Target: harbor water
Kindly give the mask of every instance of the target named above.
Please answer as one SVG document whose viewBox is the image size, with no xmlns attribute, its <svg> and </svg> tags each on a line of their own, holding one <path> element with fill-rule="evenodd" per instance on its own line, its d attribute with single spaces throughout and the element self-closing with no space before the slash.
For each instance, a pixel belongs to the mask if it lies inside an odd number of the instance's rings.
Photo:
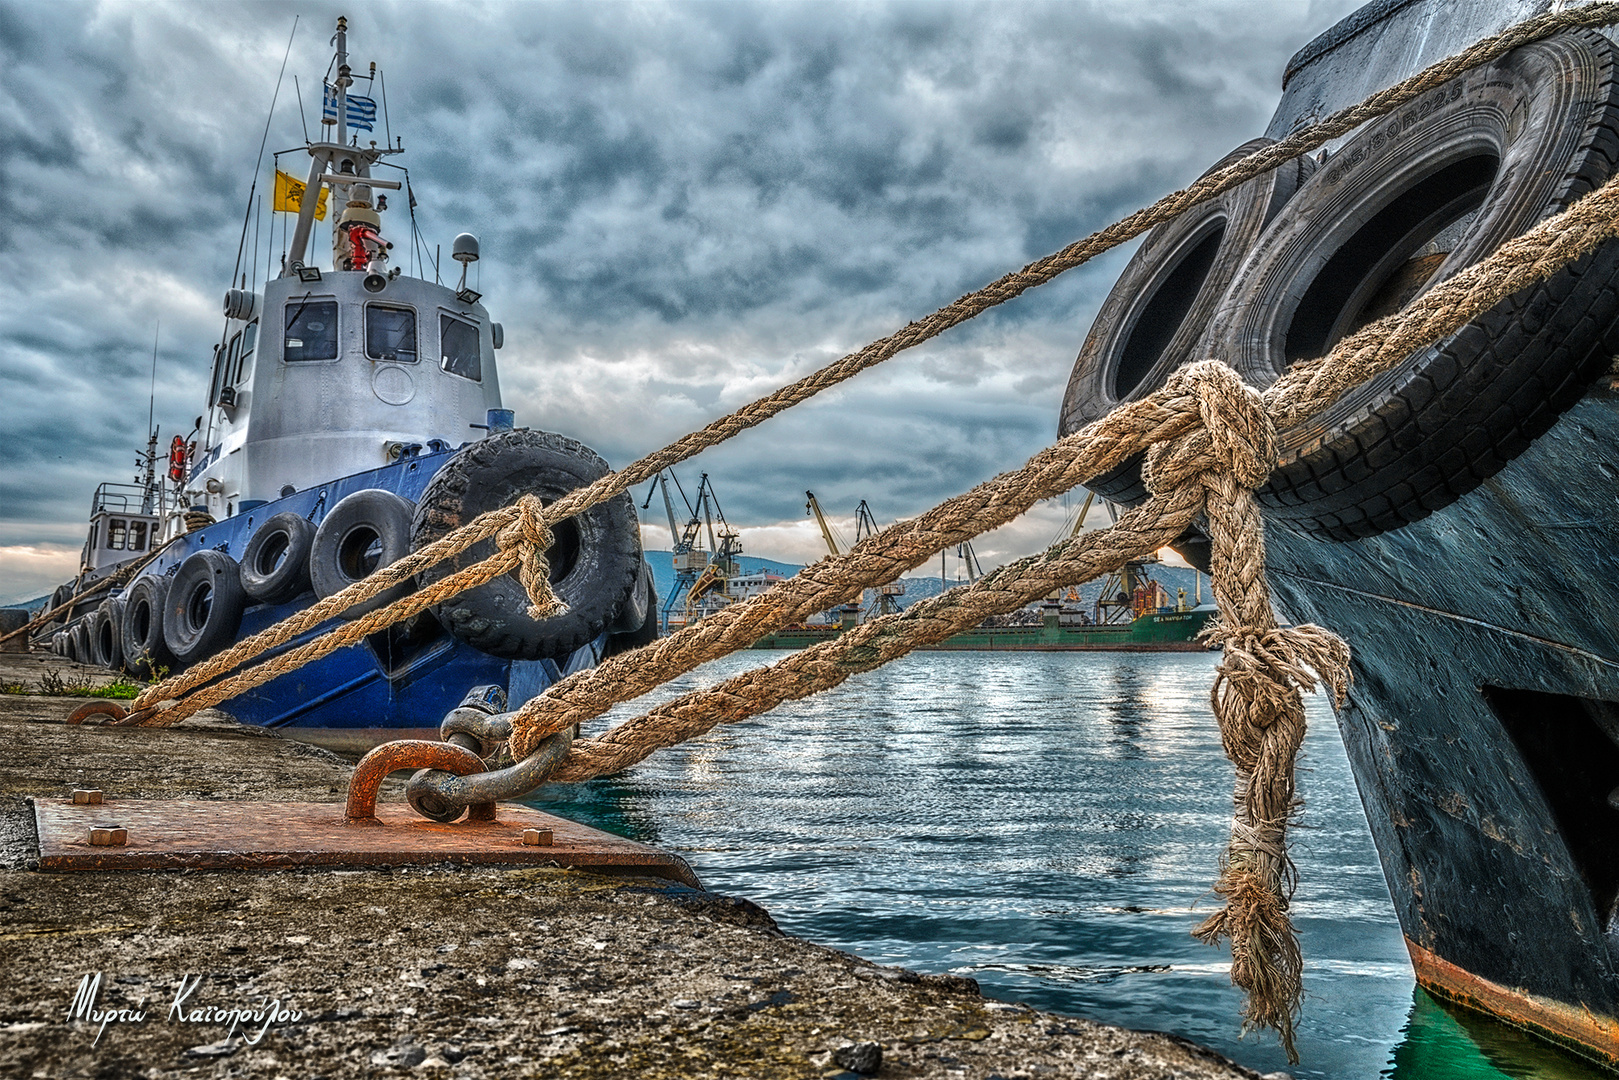
<svg viewBox="0 0 1619 1080">
<path fill-rule="evenodd" d="M 1313 697 L 1298 786 L 1306 805 L 1292 844 L 1301 879 L 1293 906 L 1307 963 L 1299 1065 L 1288 1067 L 1273 1037 L 1239 1034 L 1240 995 L 1228 983 L 1228 954 L 1193 940 L 1189 931 L 1217 906 L 1210 888 L 1229 825 L 1231 778 L 1207 701 L 1216 654 L 916 653 L 832 691 L 661 753 L 622 776 L 541 791 L 538 806 L 685 855 L 709 889 L 749 897 L 768 909 L 785 931 L 883 963 L 972 976 L 992 998 L 1193 1039 L 1259 1071 L 1342 1080 L 1383 1076 L 1401 1080 L 1591 1080 L 1606 1075 L 1500 1024 L 1442 1005 L 1416 987 L 1330 708 Z M 605 724 L 620 723 L 650 705 L 781 656 L 743 652 L 708 665 L 607 716 Z"/>
</svg>

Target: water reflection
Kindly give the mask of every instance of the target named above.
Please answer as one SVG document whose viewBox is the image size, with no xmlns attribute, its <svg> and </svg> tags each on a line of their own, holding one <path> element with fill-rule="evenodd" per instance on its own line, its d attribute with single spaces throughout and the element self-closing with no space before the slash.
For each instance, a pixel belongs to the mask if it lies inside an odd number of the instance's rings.
<svg viewBox="0 0 1619 1080">
<path fill-rule="evenodd" d="M 1560 1057 L 1484 1020 L 1458 1021 L 1414 989 L 1408 960 L 1332 717 L 1321 700 L 1312 699 L 1300 777 L 1307 827 L 1295 833 L 1301 883 L 1293 908 L 1307 958 L 1305 1011 L 1299 1036 L 1303 1065 L 1290 1067 L 1273 1041 L 1238 1038 L 1239 996 L 1229 983 L 1227 955 L 1192 940 L 1189 932 L 1215 905 L 1209 889 L 1228 831 L 1231 777 L 1206 700 L 1216 658 L 1209 654 L 914 654 L 832 691 L 660 754 L 620 778 L 541 792 L 546 809 L 684 854 L 709 888 L 748 896 L 767 907 L 787 931 L 885 963 L 973 975 L 992 996 L 1140 1028 L 1171 1031 L 1210 1046 L 1263 1073 L 1281 1070 L 1302 1078 L 1578 1077 L 1585 1072 L 1554 1072 Z M 617 724 L 653 704 L 776 658 L 755 652 L 707 665 L 606 719 Z M 1475 1058 L 1495 1072 L 1439 1072 Z"/>
<path fill-rule="evenodd" d="M 1612 1080 L 1612 1074 L 1556 1050 L 1521 1031 L 1440 1000 L 1418 987 L 1414 992 L 1409 1017 L 1400 1042 L 1393 1051 L 1391 1065 L 1380 1074 L 1390 1080 Z"/>
</svg>

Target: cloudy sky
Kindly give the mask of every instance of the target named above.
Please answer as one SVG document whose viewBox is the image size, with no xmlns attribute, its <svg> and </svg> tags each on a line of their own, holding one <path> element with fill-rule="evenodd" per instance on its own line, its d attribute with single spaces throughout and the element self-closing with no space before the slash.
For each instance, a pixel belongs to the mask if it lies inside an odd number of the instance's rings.
<svg viewBox="0 0 1619 1080">
<path fill-rule="evenodd" d="M 349 13 L 354 66 L 383 68 L 392 133 L 403 137 L 426 240 L 445 245 L 461 230 L 481 236 L 484 302 L 506 329 L 501 382 L 519 423 L 581 437 L 618 466 L 1186 183 L 1228 150 L 1265 129 L 1288 56 L 1357 5 L 1356 0 L 1190 0 L 1180 3 L 194 4 L 0 4 L 0 439 L 0 603 L 35 596 L 74 572 L 90 493 L 100 480 L 130 481 L 145 434 L 153 334 L 159 332 L 155 414 L 165 442 L 199 414 L 264 122 L 295 15 L 299 23 L 269 137 L 271 151 L 303 144 L 294 74 L 313 122 L 335 16 Z M 706 469 L 750 554 L 798 561 L 821 553 L 802 495 L 813 488 L 831 515 L 848 521 L 863 497 L 886 524 L 1017 464 L 1053 438 L 1062 388 L 1085 330 L 1128 252 L 1112 254 L 700 457 L 678 472 L 690 489 Z M 1058 501 L 979 543 L 986 566 L 1049 543 L 1066 510 Z M 648 546 L 668 546 L 656 502 L 646 517 Z M 276 254 L 264 226 L 256 274 Z"/>
</svg>

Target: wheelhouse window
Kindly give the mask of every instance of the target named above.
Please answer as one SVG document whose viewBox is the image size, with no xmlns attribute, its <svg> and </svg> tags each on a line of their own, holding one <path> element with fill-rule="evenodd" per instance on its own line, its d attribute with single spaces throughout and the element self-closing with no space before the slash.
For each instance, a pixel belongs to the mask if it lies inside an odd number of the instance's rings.
<svg viewBox="0 0 1619 1080">
<path fill-rule="evenodd" d="M 481 381 L 481 355 L 478 329 L 475 325 L 441 314 L 440 323 L 440 347 L 443 369 L 452 374 L 475 381 Z"/>
<path fill-rule="evenodd" d="M 338 355 L 337 328 L 337 303 L 333 300 L 310 300 L 306 298 L 287 302 L 283 354 L 285 362 L 319 361 L 336 359 Z"/>
<path fill-rule="evenodd" d="M 416 315 L 414 309 L 371 304 L 366 306 L 366 354 L 372 360 L 402 363 L 416 363 L 419 358 L 417 346 Z"/>
<path fill-rule="evenodd" d="M 231 339 L 222 364 L 222 386 L 234 386 L 236 380 L 235 376 L 237 371 L 242 341 L 242 334 L 238 333 Z"/>
<path fill-rule="evenodd" d="M 211 377 L 211 382 L 208 400 L 210 406 L 218 404 L 221 381 L 225 374 L 225 360 L 222 346 L 216 345 L 214 349 L 213 371 Z"/>
<path fill-rule="evenodd" d="M 259 322 L 255 320 L 248 325 L 241 334 L 241 340 L 240 351 L 234 371 L 233 384 L 239 386 L 242 382 L 245 373 L 250 372 L 250 363 L 255 348 Z"/>
<path fill-rule="evenodd" d="M 146 545 L 147 522 L 133 521 L 129 527 L 129 534 L 128 551 L 145 551 Z"/>
<path fill-rule="evenodd" d="M 127 534 L 127 524 L 124 519 L 116 518 L 108 518 L 107 546 L 108 550 L 125 550 Z"/>
</svg>

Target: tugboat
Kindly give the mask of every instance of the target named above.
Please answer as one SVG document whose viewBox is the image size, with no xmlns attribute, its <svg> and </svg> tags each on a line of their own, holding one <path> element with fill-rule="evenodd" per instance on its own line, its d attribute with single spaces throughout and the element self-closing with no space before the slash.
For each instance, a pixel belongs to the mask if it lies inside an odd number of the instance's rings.
<svg viewBox="0 0 1619 1080">
<path fill-rule="evenodd" d="M 1614 537 L 1619 535 L 1619 376 L 1619 245 L 1612 242 L 1434 346 L 1419 351 L 1296 428 L 1279 432 L 1280 463 L 1258 496 L 1265 516 L 1269 578 L 1284 618 L 1330 627 L 1352 646 L 1354 683 L 1337 718 L 1419 984 L 1436 995 L 1509 1021 L 1612 1067 L 1619 1064 L 1619 629 Z M 1619 163 L 1619 51 L 1606 35 L 1580 30 L 1533 43 L 1459 76 L 1328 146 L 1322 155 L 1257 178 L 1151 232 L 1109 295 L 1073 369 L 1058 428 L 1063 434 L 1156 387 L 1187 360 L 1215 356 L 1263 387 L 1294 361 L 1316 356 L 1610 179 Z M 1292 57 L 1265 141 L 1283 137 L 1519 21 L 1560 5 L 1540 0 L 1381 0 L 1354 13 Z M 1138 462 L 1094 481 L 1104 497 L 1131 504 L 1144 498 Z M 1208 539 L 1192 532 L 1175 545 L 1194 565 L 1208 558 Z"/>
<path fill-rule="evenodd" d="M 214 352 L 207 402 L 192 439 L 178 438 L 170 456 L 169 485 L 153 477 L 156 443 L 148 448 L 146 484 L 132 491 L 103 484 L 93 504 L 82 574 L 56 594 L 78 595 L 109 574 L 136 574 L 55 631 L 54 648 L 147 678 L 194 665 L 525 492 L 550 502 L 610 471 L 590 448 L 559 434 L 518 428 L 502 404 L 496 359 L 504 334 L 467 281 L 467 268 L 481 257 L 477 238 L 461 233 L 451 247 L 462 274 L 456 288 L 402 273 L 386 235 L 387 195 L 403 182 L 376 173 L 404 148 L 359 141 L 373 126 L 376 103 L 355 93 L 344 18 L 338 19 L 322 140 L 305 145 L 311 162 L 304 185 L 277 177 L 296 202 L 297 216 L 280 273 L 256 293 L 235 280 L 223 299 L 224 330 Z M 224 703 L 235 718 L 328 745 L 355 750 L 400 737 L 435 737 L 442 717 L 474 686 L 493 685 L 522 701 L 569 673 L 656 636 L 655 599 L 631 496 L 623 494 L 558 525 L 549 555 L 552 587 L 568 610 L 544 621 L 528 618 L 526 597 L 515 577 L 498 579 Z M 314 225 L 331 206 L 331 261 L 311 258 Z M 420 576 L 424 585 L 490 553 L 486 542 Z M 345 613 L 351 619 L 398 597 L 378 597 Z M 312 631 L 280 648 L 288 651 L 319 633 Z"/>
</svg>

